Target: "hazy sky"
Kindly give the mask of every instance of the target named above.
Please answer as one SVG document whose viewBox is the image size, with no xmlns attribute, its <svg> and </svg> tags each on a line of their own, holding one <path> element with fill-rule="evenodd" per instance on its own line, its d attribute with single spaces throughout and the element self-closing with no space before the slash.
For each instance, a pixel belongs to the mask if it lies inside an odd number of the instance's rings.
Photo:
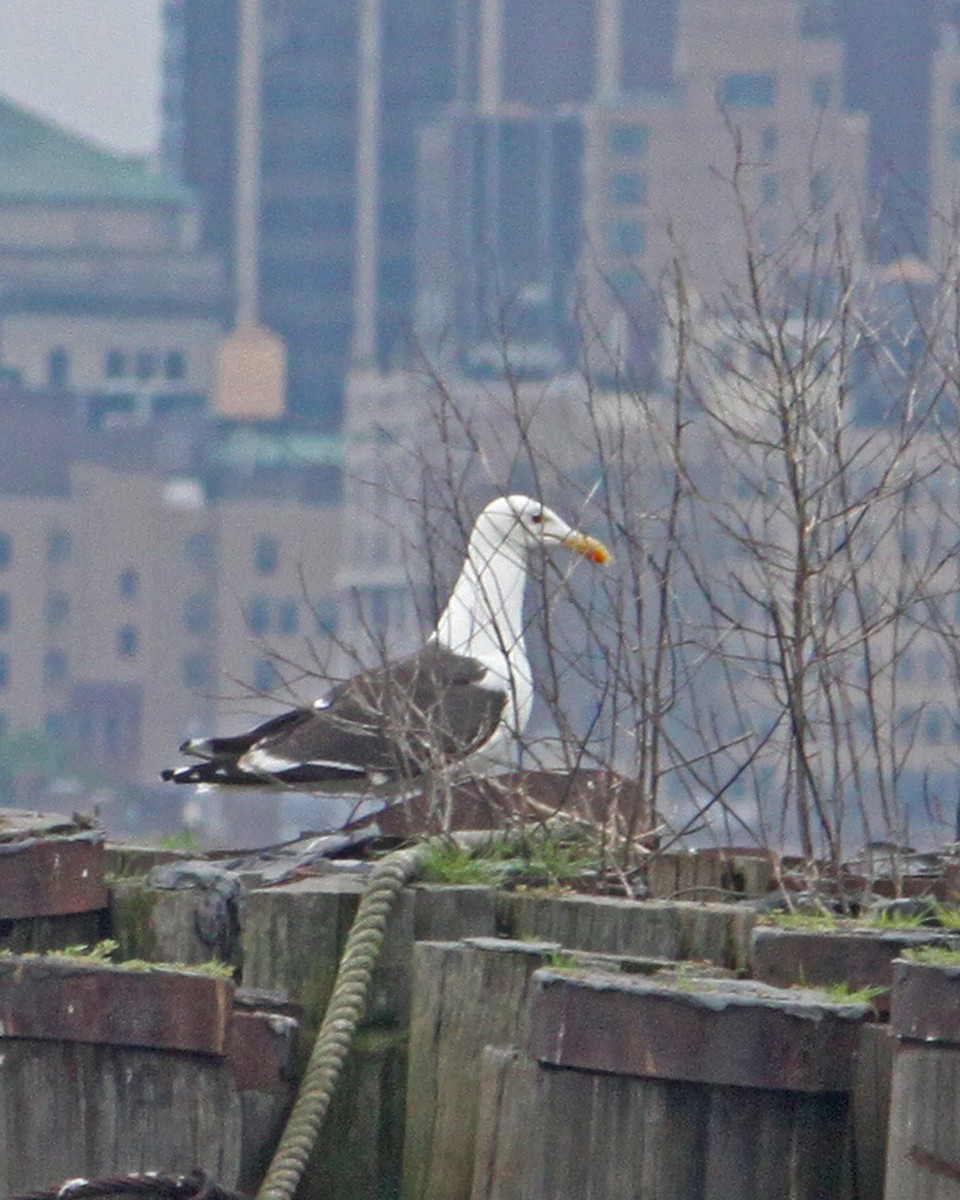
<svg viewBox="0 0 960 1200">
<path fill-rule="evenodd" d="M 160 19 L 161 0 L 0 0 L 0 93 L 91 137 L 114 150 L 146 154 L 156 148 L 159 131 L 159 91 L 161 54 Z"/>
</svg>

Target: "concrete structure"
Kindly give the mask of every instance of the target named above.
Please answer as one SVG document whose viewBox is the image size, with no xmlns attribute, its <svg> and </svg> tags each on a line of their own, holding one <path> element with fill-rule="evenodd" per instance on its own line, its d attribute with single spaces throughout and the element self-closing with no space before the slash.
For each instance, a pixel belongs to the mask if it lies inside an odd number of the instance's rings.
<svg viewBox="0 0 960 1200">
<path fill-rule="evenodd" d="M 201 455 L 185 453 L 178 429 L 86 433 L 71 414 L 69 397 L 8 391 L 0 394 L 0 437 L 17 448 L 0 469 L 0 729 L 10 733 L 43 729 L 70 750 L 74 764 L 95 766 L 110 783 L 153 787 L 183 738 L 213 729 L 234 730 L 292 700 L 314 698 L 323 687 L 299 668 L 322 670 L 338 623 L 335 582 L 339 556 L 339 514 L 329 476 L 339 471 L 337 446 L 319 446 L 313 469 L 304 446 L 301 466 L 281 469 L 241 455 L 226 429 Z"/>
<path fill-rule="evenodd" d="M 956 273 L 957 233 L 960 220 L 960 31 L 954 25 L 942 29 L 940 43 L 934 55 L 930 103 L 929 178 L 930 186 L 929 227 L 930 261 L 934 268 L 951 276 Z"/>
<path fill-rule="evenodd" d="M 142 161 L 120 158 L 0 98 L 0 362 L 30 388 L 51 388 L 75 394 L 90 425 L 143 420 L 159 413 L 200 410 L 211 386 L 214 349 L 221 330 L 224 283 L 220 262 L 212 255 L 198 253 L 199 215 L 195 199 L 182 185 L 150 171 Z"/>
</svg>

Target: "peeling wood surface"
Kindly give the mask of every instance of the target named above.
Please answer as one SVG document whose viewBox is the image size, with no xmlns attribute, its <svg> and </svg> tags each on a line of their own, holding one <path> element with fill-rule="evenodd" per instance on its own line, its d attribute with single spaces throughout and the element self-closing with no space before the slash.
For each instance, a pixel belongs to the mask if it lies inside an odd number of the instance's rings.
<svg viewBox="0 0 960 1200">
<path fill-rule="evenodd" d="M 960 1047 L 900 1041 L 895 1054 L 891 1095 L 891 1119 L 886 1175 L 887 1200 L 956 1200 L 960 1192 L 960 1122 L 957 1115 L 960 1110 Z"/>
<path fill-rule="evenodd" d="M 749 959 L 750 936 L 757 916 L 752 908 L 743 905 L 658 901 L 633 901 L 616 898 L 574 895 L 555 897 L 512 893 L 501 898 L 501 923 L 513 938 L 531 937 L 556 942 L 569 949 L 582 949 L 614 954 L 700 960 L 735 969 L 745 968 Z"/>
<path fill-rule="evenodd" d="M 225 979 L 173 971 L 131 971 L 65 958 L 10 958 L 0 959 L 0 1040 L 33 1039 L 162 1048 L 223 1056 L 234 985 Z"/>
<path fill-rule="evenodd" d="M 675 984 L 608 976 L 570 974 L 546 969 L 535 974 L 530 1044 L 532 1056 L 552 1065 L 650 1078 L 809 1092 L 836 1092 L 850 1090 L 860 1025 L 870 1016 L 867 1005 L 833 1005 L 814 993 L 781 990 L 749 981 L 687 978 Z"/>
<path fill-rule="evenodd" d="M 557 946 L 516 942 L 495 943 L 492 939 L 476 944 L 448 943 L 419 943 L 415 949 L 404 1159 L 404 1200 L 462 1200 L 470 1195 L 474 1171 L 474 1146 L 479 1114 L 481 1056 L 485 1046 L 506 1047 L 523 1045 L 528 1035 L 529 1007 L 532 974 Z"/>
<path fill-rule="evenodd" d="M 58 1187 L 66 1180 L 80 1176 L 89 1178 L 149 1170 L 179 1174 L 199 1166 L 227 1187 L 235 1186 L 238 1177 L 242 1137 L 241 1108 L 225 1060 L 198 1055 L 177 1055 L 123 1047 L 10 1039 L 4 1042 L 0 1075 L 0 1194 Z"/>
</svg>

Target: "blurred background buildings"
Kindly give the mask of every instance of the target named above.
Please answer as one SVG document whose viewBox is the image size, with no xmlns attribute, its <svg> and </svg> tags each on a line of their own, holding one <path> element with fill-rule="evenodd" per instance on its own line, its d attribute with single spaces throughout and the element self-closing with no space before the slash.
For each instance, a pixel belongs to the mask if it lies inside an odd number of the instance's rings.
<svg viewBox="0 0 960 1200">
<path fill-rule="evenodd" d="M 806 245 L 845 220 L 865 270 L 910 260 L 914 279 L 949 255 L 960 165 L 960 15 L 947 0 L 314 0 L 164 0 L 161 148 L 154 163 L 116 155 L 0 97 L 0 734 L 42 734 L 64 749 L 64 763 L 151 797 L 157 771 L 184 737 L 271 711 L 263 696 L 277 687 L 277 657 L 321 671 L 345 669 L 348 648 L 388 633 L 392 644 L 414 641 L 430 597 L 410 594 L 411 555 L 423 537 L 411 510 L 373 493 L 369 481 L 405 473 L 409 491 L 421 486 L 391 451 L 423 422 L 424 361 L 462 405 L 516 391 L 558 397 L 558 412 L 584 402 L 583 367 L 600 390 L 626 382 L 656 389 L 662 360 L 659 285 L 679 248 L 702 304 L 716 305 L 742 272 L 743 204 L 763 251 L 791 241 L 802 213 Z M 567 444 L 568 471 L 589 476 L 590 450 Z M 739 171 L 740 205 L 721 182 Z M 503 447 L 497 470 L 510 477 L 510 448 Z M 5 787 L 29 786 L 29 767 Z"/>
</svg>

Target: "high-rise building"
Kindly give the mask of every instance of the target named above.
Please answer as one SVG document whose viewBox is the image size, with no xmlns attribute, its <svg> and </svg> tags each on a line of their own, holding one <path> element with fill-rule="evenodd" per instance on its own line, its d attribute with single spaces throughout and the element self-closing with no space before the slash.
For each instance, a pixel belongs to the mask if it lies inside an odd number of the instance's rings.
<svg viewBox="0 0 960 1200">
<path fill-rule="evenodd" d="M 287 349 L 288 413 L 332 430 L 340 425 L 344 380 L 351 364 L 384 368 L 404 359 L 413 315 L 417 132 L 450 102 L 487 118 L 512 116 L 513 126 L 500 125 L 503 138 L 537 136 L 517 132 L 527 117 L 586 102 L 615 75 L 627 89 L 661 87 L 668 77 L 673 4 L 662 0 L 305 0 L 261 0 L 259 292 L 261 319 L 284 339 Z M 209 245 L 230 254 L 233 250 L 240 12 L 242 0 L 165 0 L 165 162 L 202 193 L 205 237 Z M 510 202 L 502 187 L 498 204 Z"/>
<path fill-rule="evenodd" d="M 261 317 L 287 344 L 288 414 L 331 430 L 339 426 L 343 383 L 351 358 L 386 363 L 404 336 L 412 302 L 415 128 L 453 95 L 456 0 L 302 0 L 287 4 L 261 0 L 259 231 L 258 274 Z M 167 159 L 204 197 L 204 232 L 210 246 L 233 253 L 239 0 L 166 0 L 165 110 Z"/>
</svg>

